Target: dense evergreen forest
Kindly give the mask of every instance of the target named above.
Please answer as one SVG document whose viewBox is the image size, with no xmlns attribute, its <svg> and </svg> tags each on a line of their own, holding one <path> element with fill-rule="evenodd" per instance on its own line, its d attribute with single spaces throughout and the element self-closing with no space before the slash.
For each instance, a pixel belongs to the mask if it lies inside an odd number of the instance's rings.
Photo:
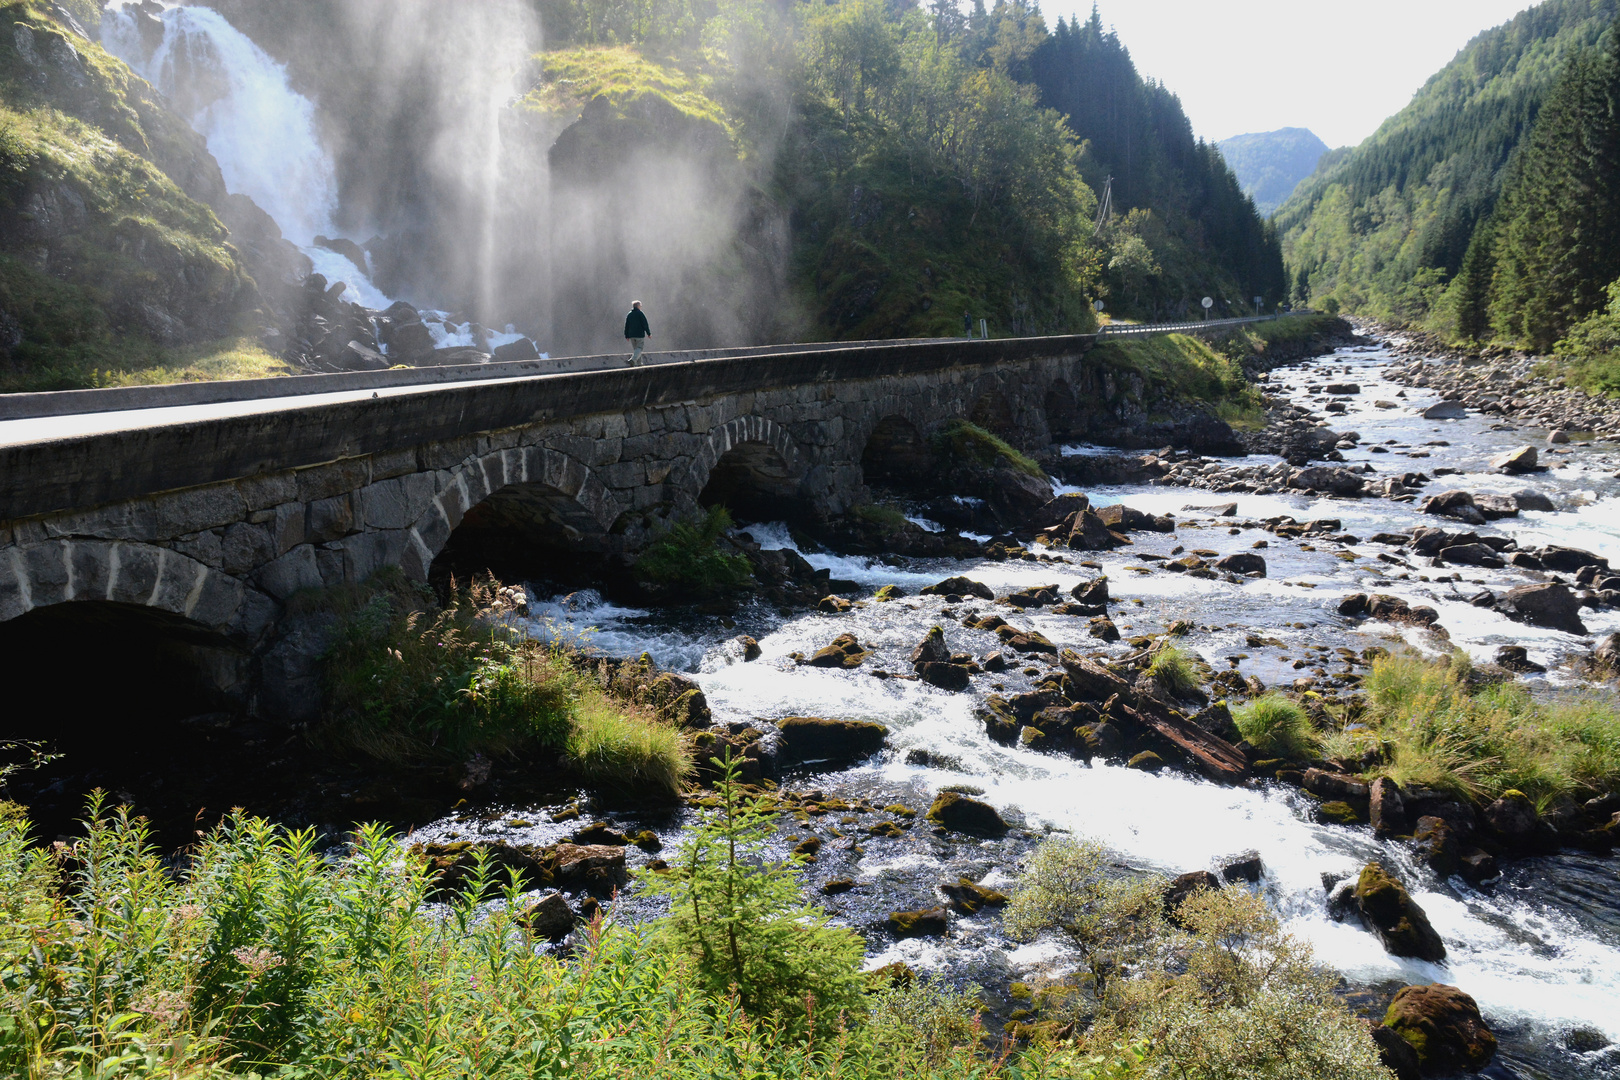
<svg viewBox="0 0 1620 1080">
<path fill-rule="evenodd" d="M 1261 215 L 1269 218 L 1293 192 L 1301 181 L 1313 174 L 1330 148 L 1310 130 L 1302 128 L 1283 128 L 1274 131 L 1242 134 L 1221 140 L 1217 145 L 1247 193 L 1253 198 Z"/>
<path fill-rule="evenodd" d="M 1479 337 L 1479 277 L 1463 274 L 1465 260 L 1477 268 L 1491 245 L 1475 241 L 1493 215 L 1516 156 L 1570 61 L 1596 47 L 1617 14 L 1616 0 L 1550 0 L 1477 37 L 1422 88 L 1409 105 L 1349 154 L 1330 155 L 1276 215 L 1298 300 L 1388 319 L 1421 323 L 1451 334 Z M 1473 315 L 1461 311 L 1468 292 L 1474 292 Z"/>
</svg>

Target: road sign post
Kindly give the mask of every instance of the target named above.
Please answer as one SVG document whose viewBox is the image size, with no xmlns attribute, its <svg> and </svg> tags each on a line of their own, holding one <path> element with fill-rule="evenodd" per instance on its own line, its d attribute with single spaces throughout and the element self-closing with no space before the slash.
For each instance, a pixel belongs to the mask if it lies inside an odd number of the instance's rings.
<svg viewBox="0 0 1620 1080">
<path fill-rule="evenodd" d="M 1209 314 L 1210 310 L 1213 306 L 1214 302 L 1212 298 L 1207 296 L 1202 299 L 1201 303 L 1204 310 L 1204 318 L 1206 322 L 1209 318 Z"/>
</svg>

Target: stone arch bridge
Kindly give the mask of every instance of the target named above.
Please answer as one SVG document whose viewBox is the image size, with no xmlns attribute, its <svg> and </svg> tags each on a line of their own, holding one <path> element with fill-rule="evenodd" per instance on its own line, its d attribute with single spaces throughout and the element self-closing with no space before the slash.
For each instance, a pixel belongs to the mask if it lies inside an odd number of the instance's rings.
<svg viewBox="0 0 1620 1080">
<path fill-rule="evenodd" d="M 632 553 L 667 520 L 709 502 L 754 502 L 793 514 L 834 516 L 867 497 L 863 460 L 874 441 L 901 451 L 952 418 L 974 418 L 1028 452 L 1076 434 L 1077 418 L 1102 401 L 1127 425 L 1143 391 L 1135 375 L 1086 361 L 1094 336 L 741 350 L 635 368 L 537 373 L 532 365 L 320 376 L 238 384 L 27 395 L 0 402 L 0 651 L 78 629 L 75 612 L 107 622 L 111 641 L 179 641 L 220 690 L 250 697 L 249 711 L 279 708 L 253 688 L 277 683 L 277 640 L 288 602 L 302 590 L 358 582 L 389 566 L 421 581 L 458 530 L 483 529 L 582 552 Z"/>
</svg>

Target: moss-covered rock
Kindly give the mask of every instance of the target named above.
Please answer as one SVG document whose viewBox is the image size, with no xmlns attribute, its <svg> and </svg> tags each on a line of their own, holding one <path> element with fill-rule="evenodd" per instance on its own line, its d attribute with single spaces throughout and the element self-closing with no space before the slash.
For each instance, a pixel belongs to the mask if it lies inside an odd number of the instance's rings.
<svg viewBox="0 0 1620 1080">
<path fill-rule="evenodd" d="M 803 717 L 788 717 L 777 722 L 782 736 L 781 759 L 788 763 L 815 761 L 851 761 L 876 752 L 881 749 L 889 731 L 885 726 L 872 722 Z"/>
<path fill-rule="evenodd" d="M 1445 946 L 1422 910 L 1399 880 L 1377 863 L 1370 863 L 1363 868 L 1354 891 L 1354 896 L 1363 918 L 1391 955 L 1440 962 L 1446 958 Z"/>
<path fill-rule="evenodd" d="M 1483 1019 L 1475 1000 L 1457 987 L 1440 984 L 1405 987 L 1397 993 L 1386 1013 L 1384 1025 L 1399 1034 L 1416 1052 L 1424 1076 L 1443 1076 L 1485 1068 L 1495 1055 L 1498 1041 Z"/>
<path fill-rule="evenodd" d="M 955 882 L 940 883 L 939 889 L 949 899 L 952 909 L 963 915 L 971 915 L 988 906 L 1005 906 L 1009 901 L 1009 896 L 995 889 L 983 886 L 964 877 Z"/>
<path fill-rule="evenodd" d="M 935 907 L 922 910 L 890 913 L 889 924 L 893 933 L 898 937 L 944 936 L 948 930 L 948 915 L 943 907 Z"/>
<path fill-rule="evenodd" d="M 860 666 L 867 657 L 871 655 L 871 651 L 862 648 L 854 634 L 843 634 L 834 639 L 830 644 L 817 651 L 807 662 L 809 666 L 851 670 Z"/>
<path fill-rule="evenodd" d="M 939 794 L 931 805 L 926 818 L 948 829 L 978 835 L 994 837 L 1004 835 L 1008 830 L 1008 824 L 995 809 L 987 803 L 958 792 L 946 791 Z"/>
</svg>

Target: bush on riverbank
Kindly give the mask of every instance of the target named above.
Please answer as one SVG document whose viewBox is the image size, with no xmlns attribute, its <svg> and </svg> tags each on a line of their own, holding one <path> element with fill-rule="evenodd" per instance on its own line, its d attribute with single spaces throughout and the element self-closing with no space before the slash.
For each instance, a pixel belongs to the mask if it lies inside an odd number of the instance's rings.
<svg viewBox="0 0 1620 1080">
<path fill-rule="evenodd" d="M 1154 877 L 1123 877 L 1113 870 L 1101 845 L 1064 838 L 1044 842 L 1030 861 L 1004 916 L 1010 933 L 1021 939 L 1061 931 L 1082 951 L 1083 974 L 1038 994 L 1051 1026 L 1074 1024 L 1078 1050 L 1117 1061 L 1120 1047 L 1131 1047 L 1140 1061 L 1134 1068 L 1103 1074 L 1232 1080 L 1261 1076 L 1285 1076 L 1293 1080 L 1388 1080 L 1367 1029 L 1334 994 L 1335 976 L 1318 968 L 1309 947 L 1286 933 L 1263 899 L 1242 888 L 1196 890 L 1178 902 L 1166 900 L 1167 881 Z"/>
<path fill-rule="evenodd" d="M 235 817 L 200 842 L 174 870 L 151 845 L 140 821 L 92 804 L 87 837 L 65 850 L 30 847 L 23 810 L 0 804 L 0 1075 L 33 1077 L 82 1076 L 196 1080 L 270 1074 L 340 1080 L 389 1075 L 420 1077 L 657 1077 L 676 1080 L 826 1076 L 845 1080 L 1086 1078 L 1095 1070 L 1050 1067 L 1043 1051 L 1008 1060 L 984 1055 L 970 1000 L 931 982 L 904 980 L 873 994 L 843 995 L 844 1017 L 815 1039 L 746 1012 L 736 993 L 708 991 L 689 958 L 664 946 L 659 925 L 634 930 L 593 922 L 566 960 L 546 952 L 524 918 L 528 900 L 511 887 L 490 907 L 474 904 L 486 881 L 439 907 L 426 905 L 431 875 L 378 826 L 360 828 L 345 858 L 323 859 L 310 832 L 290 832 L 255 818 Z M 855 979 L 860 951 L 835 959 Z"/>
<path fill-rule="evenodd" d="M 1239 428 L 1260 426 L 1265 418 L 1260 391 L 1248 381 L 1240 361 L 1216 349 L 1196 335 L 1162 334 L 1144 337 L 1106 339 L 1088 355 L 1088 360 L 1100 361 L 1119 370 L 1139 374 L 1146 383 L 1142 399 L 1149 400 L 1162 395 L 1172 400 L 1204 406 L 1225 422 Z"/>
<path fill-rule="evenodd" d="M 1433 662 L 1411 654 L 1394 654 L 1376 659 L 1363 682 L 1367 697 L 1364 743 L 1388 747 L 1388 763 L 1373 769 L 1369 775 L 1387 775 L 1403 786 L 1423 785 L 1480 802 L 1490 802 L 1510 790 L 1520 790 L 1543 807 L 1561 796 L 1582 797 L 1620 789 L 1620 702 L 1611 691 L 1537 699 L 1519 682 L 1488 682 L 1480 679 L 1461 653 Z"/>
<path fill-rule="evenodd" d="M 560 754 L 570 769 L 589 783 L 676 794 L 691 768 L 681 732 L 634 702 L 614 698 L 575 663 L 564 646 L 541 644 L 498 622 L 502 607 L 499 584 L 488 578 L 456 592 L 443 607 L 396 576 L 384 576 L 375 586 L 335 600 L 343 612 L 325 666 L 331 718 L 321 735 L 336 745 L 387 763 L 464 759 L 473 754 L 510 759 L 541 753 Z"/>
<path fill-rule="evenodd" d="M 727 595 L 752 583 L 752 570 L 746 558 L 722 547 L 722 539 L 734 523 L 726 507 L 716 506 L 708 509 L 702 517 L 690 522 L 676 522 L 637 559 L 632 573 L 644 585 L 695 600 Z"/>
</svg>

